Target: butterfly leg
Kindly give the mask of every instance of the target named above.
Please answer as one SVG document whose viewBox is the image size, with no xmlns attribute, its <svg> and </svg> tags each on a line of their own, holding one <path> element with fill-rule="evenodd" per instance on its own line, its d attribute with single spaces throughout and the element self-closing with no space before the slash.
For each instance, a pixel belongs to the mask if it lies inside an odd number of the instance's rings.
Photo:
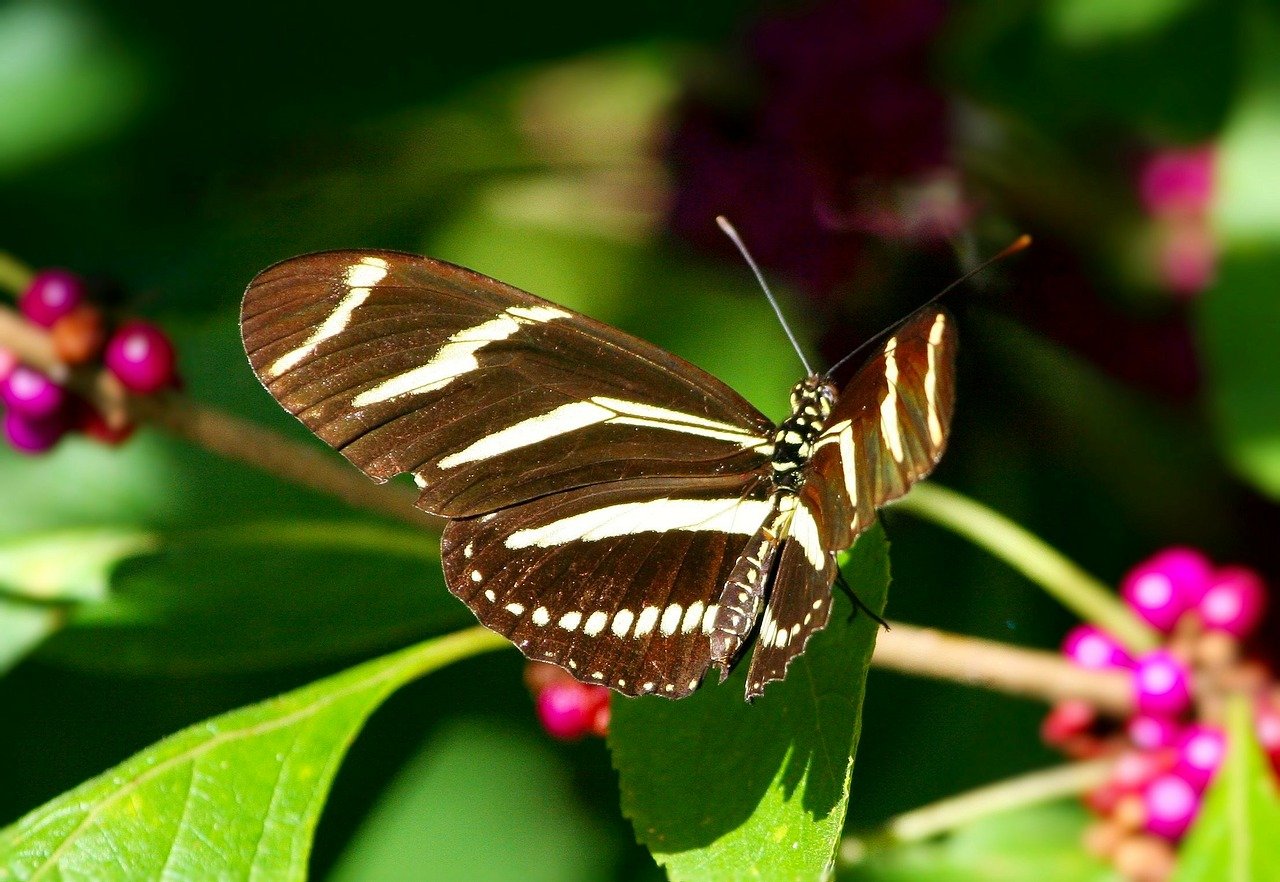
<svg viewBox="0 0 1280 882">
<path fill-rule="evenodd" d="M 859 611 L 863 612 L 888 631 L 890 626 L 883 618 L 867 606 L 853 590 L 844 577 L 842 570 L 836 569 L 836 585 L 851 601 L 853 607 L 847 620 L 849 623 L 853 622 Z"/>
</svg>

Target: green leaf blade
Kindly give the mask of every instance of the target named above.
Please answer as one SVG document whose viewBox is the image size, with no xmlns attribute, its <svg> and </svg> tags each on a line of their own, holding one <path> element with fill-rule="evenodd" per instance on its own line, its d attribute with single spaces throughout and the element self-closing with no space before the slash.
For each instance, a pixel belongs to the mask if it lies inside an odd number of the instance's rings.
<svg viewBox="0 0 1280 882">
<path fill-rule="evenodd" d="M 47 879 L 234 878 L 305 879 L 312 835 L 337 767 L 368 716 L 391 692 L 408 681 L 468 655 L 508 645 L 500 637 L 476 627 L 394 653 L 253 706 L 236 710 L 179 732 L 39 808 L 0 833 L 0 879 Z"/>
<path fill-rule="evenodd" d="M 805 653 L 793 663 L 785 680 L 771 685 L 762 698 L 750 706 L 743 701 L 744 664 L 724 685 L 708 686 L 679 703 L 660 698 L 614 699 L 609 743 L 620 780 L 623 813 L 632 821 L 637 837 L 676 882 L 732 878 L 815 879 L 831 866 L 847 809 L 854 754 L 861 725 L 861 706 L 877 625 L 864 615 L 848 625 L 849 604 L 837 595 L 829 627 L 813 637 Z M 847 571 L 862 601 L 877 612 L 883 609 L 889 578 L 887 543 L 878 527 L 861 538 L 850 555 Z"/>
<path fill-rule="evenodd" d="M 1249 698 L 1235 695 L 1228 707 L 1227 739 L 1228 751 L 1223 763 L 1205 796 L 1200 813 L 1181 849 L 1174 882 L 1203 882 L 1225 880 L 1236 882 L 1280 878 L 1280 850 L 1275 846 L 1280 840 L 1280 797 L 1269 761 L 1256 740 Z"/>
</svg>

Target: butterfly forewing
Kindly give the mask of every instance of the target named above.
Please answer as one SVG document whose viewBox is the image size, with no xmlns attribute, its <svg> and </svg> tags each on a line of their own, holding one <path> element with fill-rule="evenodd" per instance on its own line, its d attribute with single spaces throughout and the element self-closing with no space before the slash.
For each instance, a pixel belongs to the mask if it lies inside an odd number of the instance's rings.
<svg viewBox="0 0 1280 882">
<path fill-rule="evenodd" d="M 953 317 L 946 311 L 934 306 L 912 315 L 856 373 L 840 394 L 810 460 L 811 481 L 819 481 L 833 549 L 843 549 L 874 522 L 877 508 L 899 497 L 934 468 L 946 446 L 955 399 L 954 368 L 957 344 Z"/>
<path fill-rule="evenodd" d="M 437 260 L 384 251 L 346 251 L 298 257 L 262 272 L 249 287 L 242 308 L 243 337 L 252 366 L 271 393 L 320 437 L 377 480 L 412 471 L 422 489 L 421 508 L 448 517 L 469 516 L 574 487 L 634 477 L 747 474 L 767 461 L 768 420 L 725 384 L 656 346 L 482 275 Z"/>
</svg>

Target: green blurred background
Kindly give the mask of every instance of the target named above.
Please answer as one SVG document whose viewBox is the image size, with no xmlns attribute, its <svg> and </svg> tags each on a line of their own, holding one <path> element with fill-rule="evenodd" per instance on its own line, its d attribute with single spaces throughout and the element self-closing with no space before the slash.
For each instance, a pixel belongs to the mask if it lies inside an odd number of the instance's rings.
<svg viewBox="0 0 1280 882">
<path fill-rule="evenodd" d="M 127 306 L 173 329 L 189 394 L 305 438 L 256 383 L 240 351 L 235 320 L 240 292 L 258 269 L 296 253 L 332 247 L 397 247 L 461 263 L 650 338 L 717 374 L 776 417 L 801 370 L 747 272 L 719 240 L 710 218 L 728 212 L 760 255 L 802 333 L 829 362 L 1023 231 L 1038 242 L 954 298 L 963 326 L 959 404 L 951 447 L 936 479 L 993 505 L 1110 582 L 1156 547 L 1190 542 L 1217 558 L 1280 573 L 1280 412 L 1275 335 L 1280 319 L 1280 21 L 1271 5 L 1185 0 L 927 3 L 449 4 L 74 3 L 27 0 L 0 4 L 0 246 L 35 266 L 63 266 L 116 280 Z M 146 430 L 120 451 L 73 439 L 39 460 L 0 450 L 0 540 L 67 528 L 145 529 L 166 538 L 162 553 L 126 563 L 63 620 L 1 599 L 0 821 L 6 822 L 177 728 L 470 619 L 444 592 L 436 563 L 362 551 L 234 543 L 218 527 L 367 517 Z M 601 743 L 555 744 L 539 732 L 515 652 L 468 662 L 399 693 L 373 720 L 342 769 L 315 843 L 316 879 L 627 879 L 659 876 L 618 813 L 616 785 Z M 1037 738 L 1038 704 L 873 671 L 850 808 L 850 827 L 862 827 L 941 796 L 1054 760 Z M 894 571 L 889 616 L 1027 646 L 1054 646 L 1072 620 L 1034 587 L 951 534 L 888 512 Z M 1210 155 L 1214 183 L 1203 204 L 1154 207 L 1141 182 L 1154 157 Z"/>
</svg>

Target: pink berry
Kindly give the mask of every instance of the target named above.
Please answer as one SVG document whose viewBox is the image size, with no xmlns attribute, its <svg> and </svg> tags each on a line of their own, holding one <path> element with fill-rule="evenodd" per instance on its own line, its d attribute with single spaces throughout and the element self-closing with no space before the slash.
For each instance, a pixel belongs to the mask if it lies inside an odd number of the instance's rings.
<svg viewBox="0 0 1280 882">
<path fill-rule="evenodd" d="M 1176 774 L 1168 773 L 1153 779 L 1143 791 L 1143 800 L 1146 817 L 1145 827 L 1149 832 L 1170 840 L 1177 840 L 1184 834 L 1194 819 L 1200 805 L 1200 795 L 1190 783 Z"/>
<path fill-rule="evenodd" d="M 1124 793 L 1142 790 L 1155 778 L 1170 771 L 1173 763 L 1169 751 L 1145 751 L 1127 750 L 1118 756 L 1112 769 L 1110 783 Z"/>
<path fill-rule="evenodd" d="M 1177 763 L 1175 767 L 1177 774 L 1198 790 L 1203 790 L 1211 780 L 1221 764 L 1226 751 L 1226 740 L 1222 731 L 1214 727 L 1195 723 L 1187 729 L 1179 741 Z"/>
<path fill-rule="evenodd" d="M 1132 667 L 1134 663 L 1132 658 L 1118 642 L 1104 631 L 1092 625 L 1081 625 L 1072 629 L 1063 641 L 1062 648 L 1065 655 L 1072 661 L 1082 667 L 1092 669 L 1102 669 L 1116 667 Z"/>
<path fill-rule="evenodd" d="M 1163 717 L 1143 715 L 1137 715 L 1130 719 L 1126 727 L 1130 741 L 1138 748 L 1145 751 L 1152 751 L 1172 746 L 1177 743 L 1179 736 L 1179 727 L 1172 721 Z"/>
<path fill-rule="evenodd" d="M 1255 731 L 1259 743 L 1274 765 L 1280 764 L 1280 710 L 1269 704 L 1261 703 L 1255 711 Z"/>
<path fill-rule="evenodd" d="M 50 418 L 61 410 L 66 399 L 63 389 L 43 374 L 25 365 L 17 365 L 0 384 L 0 398 L 12 411 L 32 420 L 40 420 Z"/>
<path fill-rule="evenodd" d="M 1197 614 L 1207 629 L 1223 631 L 1236 637 L 1245 637 L 1254 629 L 1262 615 L 1266 601 L 1266 591 L 1258 574 L 1246 567 L 1224 567 L 1216 573 L 1208 589 L 1197 604 Z"/>
<path fill-rule="evenodd" d="M 1140 713 L 1157 716 L 1174 717 L 1185 711 L 1190 705 L 1191 698 L 1188 672 L 1183 664 L 1167 650 L 1155 650 L 1141 657 L 1134 672 L 1134 684 L 1137 707 Z"/>
<path fill-rule="evenodd" d="M 593 687 L 572 680 L 548 684 L 537 696 L 537 712 L 543 726 L 553 737 L 563 740 L 577 740 L 592 730 L 601 702 L 597 693 L 602 687 Z"/>
<path fill-rule="evenodd" d="M 20 310 L 33 323 L 46 327 L 52 326 L 59 318 L 76 308 L 84 298 L 84 284 L 79 277 L 65 270 L 49 269 L 37 273 L 19 299 Z"/>
<path fill-rule="evenodd" d="M 1042 739 L 1049 745 L 1060 746 L 1083 735 L 1088 735 L 1097 719 L 1097 712 L 1089 702 L 1079 699 L 1068 699 L 1059 702 L 1053 706 L 1042 722 L 1040 730 Z"/>
<path fill-rule="evenodd" d="M 1214 173 L 1214 151 L 1210 146 L 1188 149 L 1168 149 L 1159 151 L 1150 156 L 1140 171 L 1140 194 L 1144 206 L 1150 214 L 1199 213 L 1208 209 L 1213 195 Z"/>
<path fill-rule="evenodd" d="M 121 326 L 108 342 L 104 355 L 104 364 L 128 390 L 140 393 L 151 393 L 172 384 L 175 378 L 176 359 L 174 349 L 167 336 L 155 326 L 139 321 L 133 321 Z"/>
<path fill-rule="evenodd" d="M 8 410 L 4 416 L 4 432 L 12 447 L 22 453 L 35 454 L 46 452 L 56 445 L 66 431 L 66 424 L 59 414 L 42 419 L 33 419 L 25 416 L 15 410 Z"/>
<path fill-rule="evenodd" d="M 1124 578 L 1121 587 L 1121 594 L 1132 609 L 1156 628 L 1165 632 L 1170 632 L 1180 616 L 1203 596 L 1212 578 L 1212 569 L 1208 560 L 1196 550 L 1184 548 L 1169 548 L 1136 565 Z"/>
</svg>

